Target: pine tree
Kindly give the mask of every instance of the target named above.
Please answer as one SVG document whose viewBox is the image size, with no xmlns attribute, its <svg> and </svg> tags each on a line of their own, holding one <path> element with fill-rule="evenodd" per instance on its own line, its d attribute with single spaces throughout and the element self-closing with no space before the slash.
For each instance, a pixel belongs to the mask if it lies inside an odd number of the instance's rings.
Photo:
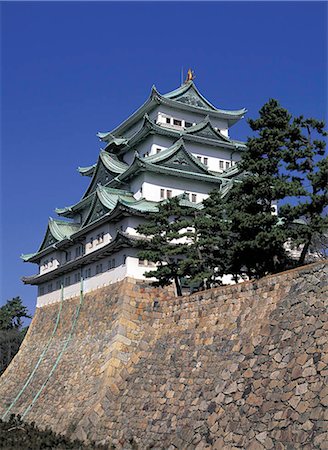
<svg viewBox="0 0 328 450">
<path fill-rule="evenodd" d="M 327 135 L 324 122 L 312 118 L 306 119 L 301 115 L 293 120 L 290 131 L 290 141 L 285 153 L 284 159 L 286 163 L 286 167 L 290 172 L 294 180 L 298 182 L 298 201 L 296 205 L 287 204 L 282 207 L 280 212 L 285 224 L 290 230 L 290 237 L 293 245 L 302 247 L 298 263 L 303 265 L 310 249 L 321 241 L 323 246 L 328 232 L 328 220 L 327 216 L 328 196 L 328 158 L 325 154 L 326 143 L 322 138 Z"/>
<path fill-rule="evenodd" d="M 210 193 L 208 198 L 203 201 L 203 209 L 194 211 L 191 231 L 187 233 L 189 241 L 186 257 L 182 263 L 186 268 L 186 272 L 189 272 L 192 282 L 201 283 L 203 287 L 208 288 L 220 283 L 220 277 L 227 273 L 231 274 L 231 263 L 230 252 L 232 237 L 229 225 L 226 218 L 226 206 L 219 190 L 215 190 Z"/>
<path fill-rule="evenodd" d="M 20 297 L 16 297 L 7 301 L 0 309 L 0 375 L 4 371 L 18 351 L 26 333 L 28 327 L 22 328 L 22 318 L 32 318 L 28 313 L 27 308 L 24 306 Z"/>
<path fill-rule="evenodd" d="M 137 227 L 137 232 L 147 238 L 139 241 L 138 246 L 141 250 L 138 255 L 140 259 L 147 260 L 156 263 L 157 269 L 144 273 L 147 278 L 156 276 L 157 280 L 153 285 L 165 286 L 170 284 L 173 280 L 175 284 L 178 297 L 182 295 L 181 284 L 181 278 L 189 274 L 187 267 L 182 263 L 183 257 L 187 252 L 188 243 L 187 241 L 186 230 L 191 224 L 188 214 L 188 208 L 180 205 L 180 197 L 175 197 L 159 203 L 159 211 L 155 213 L 150 214 L 146 223 L 142 224 Z"/>
<path fill-rule="evenodd" d="M 293 193 L 295 189 L 294 182 L 289 180 L 288 176 L 281 172 L 283 157 L 288 143 L 290 122 L 291 117 L 287 110 L 283 109 L 276 100 L 271 99 L 259 110 L 259 119 L 249 121 L 250 128 L 258 135 L 247 139 L 247 147 L 238 166 L 244 173 L 242 183 L 235 183 L 229 194 L 227 205 L 227 214 L 234 240 L 231 248 L 232 268 L 233 273 L 245 273 L 251 278 L 257 278 L 277 271 L 284 266 L 286 259 L 284 244 L 286 237 L 284 228 L 278 225 L 278 217 L 274 214 L 273 203 Z"/>
</svg>

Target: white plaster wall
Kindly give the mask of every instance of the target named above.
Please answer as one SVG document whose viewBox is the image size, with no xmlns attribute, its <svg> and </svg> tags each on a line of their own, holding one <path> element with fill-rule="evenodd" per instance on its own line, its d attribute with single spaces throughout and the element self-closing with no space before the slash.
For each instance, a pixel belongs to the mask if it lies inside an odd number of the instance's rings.
<svg viewBox="0 0 328 450">
<path fill-rule="evenodd" d="M 129 276 L 138 279 L 146 279 L 144 276 L 144 272 L 155 269 L 151 266 L 145 266 L 139 265 L 139 260 L 137 256 L 138 249 L 124 249 L 108 257 L 86 266 L 83 269 L 83 276 L 85 271 L 91 268 L 93 276 L 83 279 L 83 292 L 87 293 L 113 283 L 121 280 Z M 62 277 L 64 281 L 67 276 L 71 277 L 72 284 L 64 287 L 63 297 L 66 299 L 79 295 L 80 292 L 81 282 L 73 282 L 75 273 L 80 271 L 74 271 Z M 41 307 L 61 300 L 61 289 L 58 289 L 43 295 L 38 295 L 37 300 L 37 307 Z M 117 265 L 115 268 L 107 270 L 108 264 L 108 260 L 115 258 Z M 95 275 L 96 265 L 102 263 L 104 272 Z M 48 283 L 47 282 L 42 285 L 46 290 Z M 126 260 L 124 265 L 123 263 L 123 258 L 126 254 Z M 52 283 L 54 287 L 57 280 L 53 280 Z"/>
<path fill-rule="evenodd" d="M 91 231 L 86 234 L 85 249 L 85 254 L 88 254 L 102 247 L 107 244 L 112 240 L 112 236 L 109 230 L 109 226 L 110 225 L 106 224 L 102 226 Z M 103 241 L 99 242 L 98 243 L 97 235 L 103 233 L 104 233 Z M 91 238 L 93 238 L 93 243 L 91 247 L 91 244 Z"/>
<path fill-rule="evenodd" d="M 143 195 L 147 200 L 156 201 L 160 201 L 160 189 L 163 188 L 172 190 L 172 197 L 176 196 L 185 192 L 193 193 L 197 194 L 197 204 L 208 197 L 208 193 L 215 188 L 214 184 L 194 180 L 190 180 L 186 178 L 179 178 L 171 176 L 166 176 L 158 174 L 149 174 L 144 174 L 143 189 Z"/>
<path fill-rule="evenodd" d="M 210 119 L 213 126 L 219 129 L 221 133 L 228 137 L 229 134 L 228 121 L 224 119 L 219 119 L 211 115 L 210 111 L 204 110 L 204 113 L 193 113 L 187 111 L 174 109 L 169 107 L 165 105 L 159 105 L 153 114 L 153 118 L 157 118 L 159 113 L 162 116 L 166 116 L 171 117 L 189 122 L 198 124 L 200 122 L 204 120 L 207 115 L 210 115 Z"/>
<path fill-rule="evenodd" d="M 234 150 L 230 150 L 223 148 L 216 147 L 198 144 L 192 143 L 188 143 L 188 151 L 196 157 L 201 155 L 201 162 L 204 162 L 204 157 L 208 157 L 208 162 L 207 167 L 211 170 L 217 172 L 221 172 L 224 170 L 226 170 L 226 162 L 228 162 L 231 167 L 231 160 L 234 164 L 241 159 L 241 153 Z M 224 169 L 222 170 L 220 167 L 220 161 L 223 161 L 224 165 Z"/>
<path fill-rule="evenodd" d="M 131 165 L 135 157 L 135 151 L 137 150 L 140 157 L 146 157 L 153 154 L 157 154 L 156 149 L 157 147 L 163 149 L 170 147 L 177 140 L 172 138 L 164 136 L 154 135 L 149 135 L 146 139 L 139 143 L 137 147 L 134 147 L 130 150 L 124 154 L 123 159 L 126 164 Z"/>
<path fill-rule="evenodd" d="M 49 272 L 56 269 L 59 265 L 60 264 L 61 256 L 59 251 L 54 251 L 43 258 L 41 259 L 39 267 L 39 273 L 42 274 Z M 47 265 L 44 264 L 48 261 Z"/>
</svg>

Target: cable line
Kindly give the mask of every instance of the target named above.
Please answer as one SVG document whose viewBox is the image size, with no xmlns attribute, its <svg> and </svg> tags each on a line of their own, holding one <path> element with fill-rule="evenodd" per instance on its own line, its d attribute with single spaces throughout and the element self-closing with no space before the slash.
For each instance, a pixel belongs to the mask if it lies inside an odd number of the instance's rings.
<svg viewBox="0 0 328 450">
<path fill-rule="evenodd" d="M 59 308 L 56 321 L 51 335 L 49 340 L 46 346 L 40 356 L 34 368 L 20 391 L 2 416 L 1 420 L 4 420 L 5 418 L 19 399 L 31 381 L 34 375 L 41 363 L 49 348 L 53 338 L 57 330 L 60 319 L 62 308 L 64 296 L 64 287 L 62 282 L 61 287 L 61 299 Z"/>
<path fill-rule="evenodd" d="M 68 337 L 64 343 L 64 345 L 53 366 L 46 379 L 34 397 L 31 403 L 30 403 L 21 417 L 22 421 L 34 405 L 53 374 L 60 361 L 60 360 L 68 345 L 73 335 L 80 311 L 83 301 L 83 277 L 81 277 L 80 294 L 80 300 L 76 310 L 74 321 L 73 321 L 70 333 Z"/>
</svg>

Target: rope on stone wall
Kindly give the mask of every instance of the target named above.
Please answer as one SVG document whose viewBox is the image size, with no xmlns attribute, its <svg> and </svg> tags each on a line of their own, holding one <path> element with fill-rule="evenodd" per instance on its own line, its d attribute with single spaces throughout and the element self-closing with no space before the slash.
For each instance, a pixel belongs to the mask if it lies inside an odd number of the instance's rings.
<svg viewBox="0 0 328 450">
<path fill-rule="evenodd" d="M 74 321 L 73 321 L 70 333 L 68 337 L 64 343 L 63 347 L 54 364 L 46 379 L 34 397 L 32 401 L 28 406 L 25 411 L 21 416 L 22 420 L 24 419 L 36 402 L 56 369 L 73 335 L 83 301 L 84 297 L 83 290 L 83 277 L 81 277 L 80 292 L 80 300 L 76 310 Z"/>
<path fill-rule="evenodd" d="M 22 395 L 34 376 L 41 363 L 49 348 L 53 338 L 57 330 L 60 319 L 63 304 L 64 294 L 64 288 L 62 283 L 61 288 L 61 299 L 59 308 L 55 324 L 51 335 L 35 366 L 22 388 L 12 402 L 5 412 L 2 416 L 1 420 L 4 420 L 8 414 Z"/>
</svg>

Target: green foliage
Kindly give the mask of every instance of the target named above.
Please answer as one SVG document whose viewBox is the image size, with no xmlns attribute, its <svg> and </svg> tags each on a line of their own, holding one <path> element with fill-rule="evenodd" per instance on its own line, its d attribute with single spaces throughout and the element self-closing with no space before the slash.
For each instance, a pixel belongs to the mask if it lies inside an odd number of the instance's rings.
<svg viewBox="0 0 328 450">
<path fill-rule="evenodd" d="M 21 297 L 15 297 L 0 308 L 0 375 L 2 374 L 13 358 L 18 351 L 27 331 L 27 327 L 23 328 L 22 325 L 22 318 L 32 318 L 28 313 L 27 309 L 22 303 Z"/>
<path fill-rule="evenodd" d="M 139 253 L 139 258 L 157 263 L 156 277 L 158 281 L 153 284 L 161 286 L 169 285 L 173 279 L 177 290 L 177 295 L 181 295 L 181 285 L 180 278 L 190 274 L 181 263 L 183 256 L 187 252 L 188 244 L 185 240 L 186 234 L 185 230 L 190 224 L 190 220 L 187 215 L 186 207 L 180 206 L 179 201 L 180 197 L 175 197 L 159 204 L 159 212 L 150 214 L 147 223 L 142 224 L 137 227 L 137 232 L 147 237 L 149 239 L 139 241 L 139 246 L 142 250 Z M 145 276 L 150 278 L 154 276 L 154 271 L 145 272 Z"/>
<path fill-rule="evenodd" d="M 8 300 L 6 304 L 0 308 L 0 330 L 7 330 L 15 328 L 20 330 L 22 326 L 22 318 L 32 318 L 28 313 L 27 309 L 22 303 L 21 297 L 15 297 L 14 299 Z"/>
<path fill-rule="evenodd" d="M 232 256 L 231 264 L 233 268 L 233 273 L 241 273 L 245 271 L 250 278 L 257 278 L 280 270 L 286 264 L 287 256 L 284 249 L 286 238 L 285 230 L 278 226 L 278 217 L 272 213 L 274 202 L 294 193 L 296 187 L 294 181 L 289 180 L 288 176 L 282 173 L 283 159 L 289 140 L 289 128 L 290 114 L 272 99 L 261 108 L 258 120 L 249 120 L 250 128 L 258 134 L 248 139 L 247 149 L 243 154 L 239 167 L 244 173 L 242 183 L 236 183 L 229 194 L 227 204 L 227 214 L 234 240 L 231 250 Z"/>
<path fill-rule="evenodd" d="M 182 207 L 177 197 L 160 204 L 159 212 L 151 215 L 149 222 L 138 227 L 138 232 L 149 238 L 141 243 L 142 251 L 138 257 L 157 263 L 157 271 L 148 272 L 145 276 L 158 278 L 158 285 L 164 286 L 175 280 L 179 292 L 180 277 L 186 277 L 191 281 L 207 287 L 217 283 L 223 275 L 231 274 L 236 281 L 240 277 L 258 278 L 290 267 L 294 263 L 286 250 L 286 241 L 303 246 L 299 262 L 303 264 L 308 250 L 321 245 L 327 247 L 327 217 L 323 214 L 328 203 L 328 159 L 324 157 L 325 143 L 320 137 L 326 136 L 323 123 L 313 119 L 293 118 L 275 99 L 271 99 L 260 109 L 258 119 L 248 121 L 254 135 L 248 139 L 247 146 L 238 165 L 242 173 L 242 179 L 236 180 L 228 194 L 223 200 L 219 191 L 215 191 L 204 201 L 202 210 Z M 274 214 L 274 204 L 282 200 L 292 200 L 291 204 L 284 205 L 281 216 Z"/>
<path fill-rule="evenodd" d="M 7 423 L 0 420 L 0 448 L 8 450 L 25 450 L 30 449 L 37 450 L 46 448 L 51 449 L 64 450 L 68 449 L 91 450 L 108 450 L 116 448 L 111 445 L 95 445 L 95 443 L 87 445 L 80 441 L 76 440 L 72 441 L 61 435 L 54 433 L 50 429 L 40 430 L 34 423 L 28 424 L 21 421 L 19 416 L 12 415 Z"/>
<path fill-rule="evenodd" d="M 181 263 L 184 267 L 185 271 L 190 277 L 192 283 L 202 284 L 207 288 L 219 283 L 218 279 L 226 273 L 231 273 L 229 264 L 230 260 L 230 250 L 233 237 L 231 233 L 229 224 L 226 218 L 226 206 L 219 191 L 215 189 L 203 203 L 204 208 L 201 210 L 195 210 L 191 219 L 191 231 L 186 233 L 189 240 L 189 245 L 185 254 L 185 258 Z"/>
<path fill-rule="evenodd" d="M 290 141 L 284 158 L 287 168 L 295 180 L 297 180 L 299 188 L 297 194 L 299 202 L 295 205 L 287 204 L 282 207 L 280 213 L 286 226 L 291 230 L 290 235 L 293 246 L 303 246 L 299 259 L 299 264 L 303 264 L 308 252 L 316 247 L 319 252 L 318 244 L 321 240 L 322 245 L 328 230 L 328 220 L 326 212 L 328 204 L 328 158 L 325 154 L 326 143 L 323 139 L 327 134 L 324 130 L 324 122 L 313 119 L 306 119 L 302 116 L 293 119 L 290 129 Z"/>
</svg>

